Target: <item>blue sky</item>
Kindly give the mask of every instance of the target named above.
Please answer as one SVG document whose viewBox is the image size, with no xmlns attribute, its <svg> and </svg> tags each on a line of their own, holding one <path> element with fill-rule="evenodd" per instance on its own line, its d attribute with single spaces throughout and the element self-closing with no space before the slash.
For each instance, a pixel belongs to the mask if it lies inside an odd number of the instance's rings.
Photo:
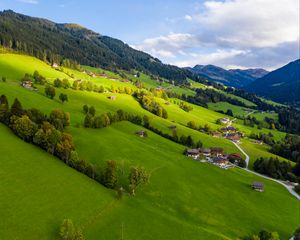
<svg viewBox="0 0 300 240">
<path fill-rule="evenodd" d="M 214 64 L 226 68 L 246 68 L 261 67 L 271 70 L 299 58 L 299 0 L 293 0 L 188 0 L 116 0 L 104 1 L 88 0 L 84 1 L 72 0 L 0 0 L 0 9 L 10 9 L 27 15 L 46 18 L 61 23 L 78 23 L 104 35 L 111 36 L 122 40 L 133 47 L 147 52 L 159 58 L 164 62 L 182 66 L 193 66 L 197 64 Z"/>
</svg>

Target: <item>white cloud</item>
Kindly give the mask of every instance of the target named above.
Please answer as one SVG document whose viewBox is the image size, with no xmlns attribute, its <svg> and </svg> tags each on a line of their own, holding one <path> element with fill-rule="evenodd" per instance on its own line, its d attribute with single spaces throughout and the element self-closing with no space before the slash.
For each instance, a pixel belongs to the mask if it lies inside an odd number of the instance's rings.
<svg viewBox="0 0 300 240">
<path fill-rule="evenodd" d="M 199 63 L 204 64 L 215 64 L 219 65 L 218 63 L 223 60 L 242 55 L 249 53 L 246 51 L 232 49 L 230 50 L 224 50 L 218 49 L 214 52 L 210 53 L 200 54 L 192 53 L 191 56 L 192 57 L 187 60 L 179 61 L 175 61 L 172 63 L 178 66 L 183 67 L 193 66 L 199 64 Z"/>
<path fill-rule="evenodd" d="M 191 14 L 183 15 L 181 21 L 186 25 L 186 29 L 190 29 L 190 32 L 170 33 L 164 36 L 160 36 L 146 39 L 134 47 L 140 50 L 145 51 L 163 60 L 163 61 L 181 66 L 192 66 L 198 64 L 215 64 L 227 68 L 234 66 L 238 66 L 242 68 L 249 67 L 264 67 L 267 69 L 273 69 L 299 57 L 299 0 L 210 0 L 196 6 L 198 14 Z"/>
<path fill-rule="evenodd" d="M 225 0 L 224 2 L 218 1 L 208 1 L 204 3 L 205 8 L 204 12 L 193 17 L 204 30 L 204 34 L 209 34 L 220 44 L 237 47 L 272 47 L 284 42 L 288 42 L 299 41 L 299 0 Z"/>
<path fill-rule="evenodd" d="M 16 1 L 28 4 L 37 4 L 40 2 L 37 0 L 18 0 Z"/>
<path fill-rule="evenodd" d="M 191 15 L 185 15 L 184 19 L 188 21 L 192 21 L 193 19 Z"/>
<path fill-rule="evenodd" d="M 183 55 L 187 55 L 184 49 L 189 49 L 192 45 L 196 46 L 198 41 L 193 35 L 186 33 L 170 33 L 169 35 L 145 39 L 141 44 L 131 46 L 134 48 L 143 51 L 145 51 L 157 57 L 175 58 L 177 54 Z"/>
</svg>

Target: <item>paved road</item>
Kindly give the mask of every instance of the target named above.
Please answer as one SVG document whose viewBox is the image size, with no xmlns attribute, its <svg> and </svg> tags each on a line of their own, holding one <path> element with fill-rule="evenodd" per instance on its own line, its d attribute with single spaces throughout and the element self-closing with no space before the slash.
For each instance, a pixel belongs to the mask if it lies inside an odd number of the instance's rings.
<svg viewBox="0 0 300 240">
<path fill-rule="evenodd" d="M 246 157 L 245 162 L 246 160 L 246 168 L 240 168 L 246 171 L 254 174 L 261 177 L 278 183 L 285 187 L 289 192 L 299 200 L 300 200 L 300 196 L 294 191 L 293 186 L 290 186 L 279 180 L 268 177 L 264 175 L 258 173 L 249 169 L 248 167 L 250 158 L 248 154 L 239 146 L 239 144 L 232 142 L 245 156 Z"/>
</svg>

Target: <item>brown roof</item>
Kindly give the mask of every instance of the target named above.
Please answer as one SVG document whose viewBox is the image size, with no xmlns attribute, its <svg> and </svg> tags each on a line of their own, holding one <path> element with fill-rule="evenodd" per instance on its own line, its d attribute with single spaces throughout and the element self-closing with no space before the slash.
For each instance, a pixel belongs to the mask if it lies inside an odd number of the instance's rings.
<svg viewBox="0 0 300 240">
<path fill-rule="evenodd" d="M 187 152 L 187 154 L 196 154 L 194 155 L 199 154 L 199 150 L 197 149 L 188 149 Z"/>
</svg>

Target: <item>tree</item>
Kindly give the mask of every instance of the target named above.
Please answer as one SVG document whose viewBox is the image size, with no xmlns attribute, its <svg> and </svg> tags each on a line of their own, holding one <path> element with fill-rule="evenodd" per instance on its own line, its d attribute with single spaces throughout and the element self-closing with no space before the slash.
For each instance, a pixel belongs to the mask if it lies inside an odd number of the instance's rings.
<svg viewBox="0 0 300 240">
<path fill-rule="evenodd" d="M 37 129 L 37 125 L 29 119 L 29 117 L 25 115 L 23 115 L 23 116 L 17 119 L 13 124 L 13 129 L 16 134 L 23 140 L 26 141 L 31 142 L 35 133 Z"/>
<path fill-rule="evenodd" d="M 61 80 L 57 78 L 57 79 L 54 80 L 54 87 L 59 88 L 63 87 L 62 86 L 62 81 Z"/>
<path fill-rule="evenodd" d="M 14 101 L 12 106 L 11 107 L 11 111 L 10 109 L 11 115 L 13 115 L 21 117 L 24 112 L 24 111 L 20 102 L 17 98 Z"/>
<path fill-rule="evenodd" d="M 105 186 L 112 189 L 116 188 L 118 181 L 117 169 L 117 165 L 115 161 L 111 160 L 107 161 L 106 162 L 106 166 L 104 172 L 104 177 L 103 182 Z"/>
<path fill-rule="evenodd" d="M 2 77 L 2 82 L 6 82 L 6 77 Z"/>
<path fill-rule="evenodd" d="M 45 87 L 45 92 L 46 96 L 50 98 L 51 99 L 53 99 L 55 97 L 56 93 L 55 92 L 55 88 L 49 85 Z"/>
<path fill-rule="evenodd" d="M 186 140 L 186 145 L 190 147 L 193 147 L 194 146 L 194 142 L 191 136 L 189 135 Z"/>
<path fill-rule="evenodd" d="M 188 127 L 193 129 L 197 129 L 197 125 L 196 125 L 195 121 L 189 121 L 187 124 Z"/>
<path fill-rule="evenodd" d="M 70 125 L 70 114 L 67 112 L 65 112 L 61 109 L 55 109 L 51 111 L 49 118 L 51 123 L 58 129 L 62 131 L 64 128 L 65 127 Z"/>
<path fill-rule="evenodd" d="M 143 184 L 145 184 L 149 182 L 150 175 L 144 168 L 138 167 L 131 167 L 129 175 L 129 184 L 132 195 L 136 194 L 135 193 L 135 189 L 139 186 Z"/>
<path fill-rule="evenodd" d="M 93 123 L 93 119 L 92 115 L 88 113 L 85 117 L 84 122 L 84 127 L 88 128 L 92 127 Z"/>
<path fill-rule="evenodd" d="M 62 225 L 61 223 L 60 232 L 60 237 L 64 240 L 73 240 L 75 235 L 75 227 L 71 219 L 64 219 Z"/>
<path fill-rule="evenodd" d="M 58 155 L 64 162 L 68 164 L 69 162 L 70 156 L 73 149 L 74 151 L 74 146 L 72 137 L 70 134 L 66 133 L 62 133 L 61 138 L 61 139 L 57 144 L 56 151 Z"/>
<path fill-rule="evenodd" d="M 89 109 L 88 113 L 89 111 L 89 115 L 90 114 L 93 116 L 95 116 L 96 111 L 94 107 L 92 105 Z"/>
<path fill-rule="evenodd" d="M 5 120 L 7 114 L 9 110 L 8 100 L 7 99 L 5 95 L 1 95 L 0 98 L 0 121 L 3 122 L 6 120 L 6 118 Z"/>
<path fill-rule="evenodd" d="M 70 88 L 71 85 L 68 79 L 67 80 L 66 78 L 62 80 L 62 87 L 66 89 Z"/>
<path fill-rule="evenodd" d="M 84 105 L 83 108 L 84 113 L 87 114 L 89 110 L 88 106 L 86 105 Z"/>
<path fill-rule="evenodd" d="M 80 228 L 75 227 L 71 219 L 64 219 L 62 224 L 61 225 L 59 234 L 61 238 L 61 239 L 66 240 L 83 240 L 85 239 Z"/>
<path fill-rule="evenodd" d="M 231 116 L 233 116 L 233 113 L 231 109 L 229 109 L 226 111 L 226 115 Z"/>
<path fill-rule="evenodd" d="M 63 104 L 65 101 L 68 101 L 68 97 L 67 94 L 61 93 L 59 96 L 59 98 Z"/>
<path fill-rule="evenodd" d="M 295 230 L 294 235 L 294 240 L 300 240 L 300 227 L 299 227 Z"/>
</svg>

